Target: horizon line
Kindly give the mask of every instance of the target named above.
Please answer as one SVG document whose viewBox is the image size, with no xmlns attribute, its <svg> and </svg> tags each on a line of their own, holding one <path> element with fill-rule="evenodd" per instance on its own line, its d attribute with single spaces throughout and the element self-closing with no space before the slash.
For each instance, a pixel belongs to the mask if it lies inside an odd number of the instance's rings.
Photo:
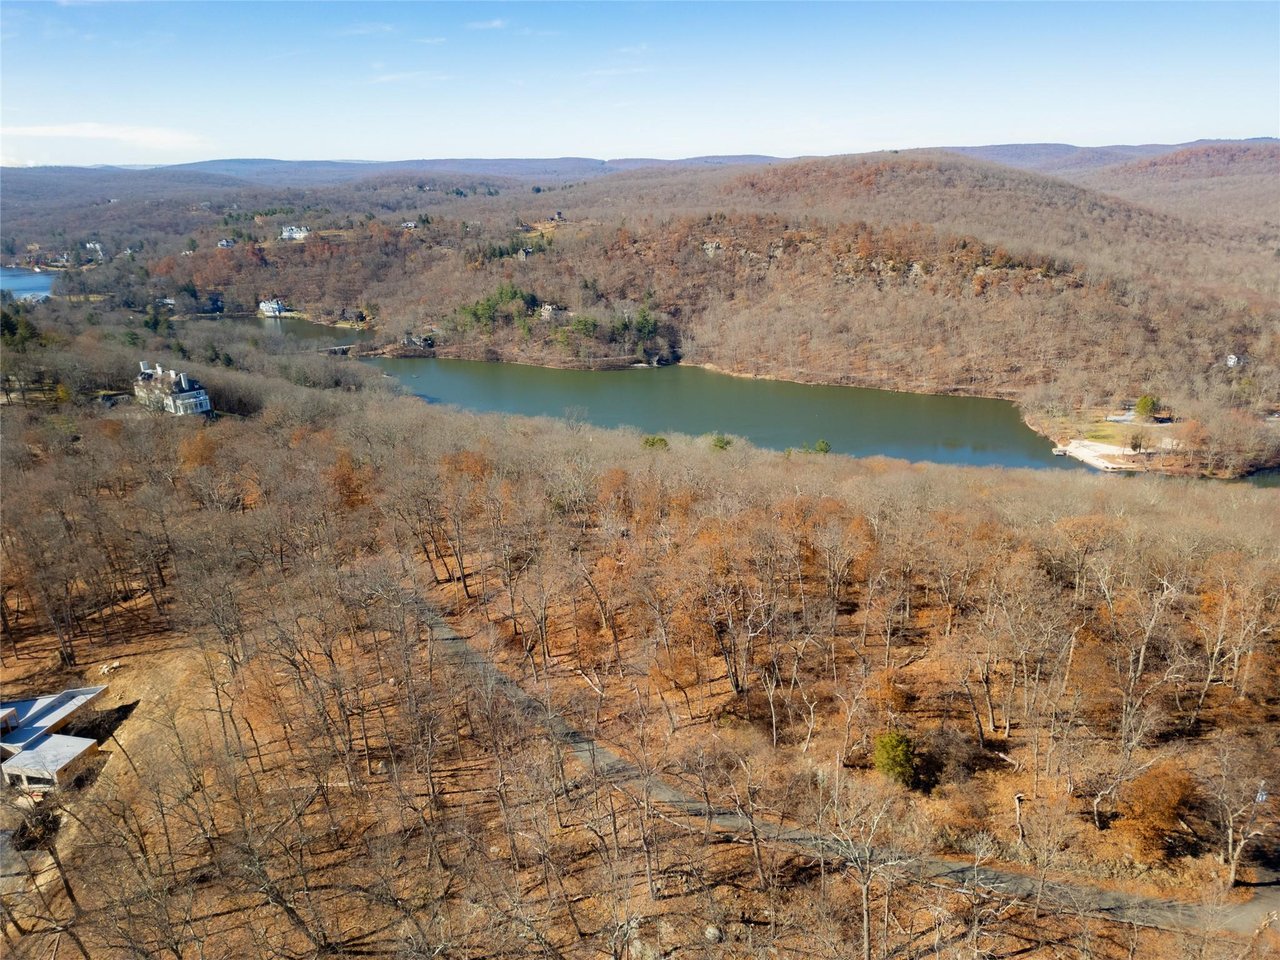
<svg viewBox="0 0 1280 960">
<path fill-rule="evenodd" d="M 1009 147 L 1066 147 L 1085 150 L 1164 146 L 1169 147 L 1187 147 L 1218 144 L 1280 143 L 1280 137 L 1269 135 L 1232 138 L 1206 137 L 1175 143 L 1147 142 L 1139 143 L 1079 144 L 1063 141 L 1014 141 L 1001 143 L 936 145 L 924 147 L 890 147 L 845 153 L 781 155 L 745 152 L 716 154 L 699 154 L 675 157 L 630 156 L 600 157 L 578 154 L 551 156 L 486 156 L 408 157 L 381 160 L 321 158 L 287 159 L 275 157 L 226 156 L 168 163 L 48 163 L 0 164 L 0 169 L 13 170 L 58 169 L 143 171 L 219 163 L 271 163 L 290 164 L 323 163 L 362 166 L 387 164 L 465 162 L 470 163 L 584 161 L 605 164 L 628 162 L 676 163 L 703 160 L 750 158 L 772 161 L 820 159 L 888 153 L 964 150 Z"/>
</svg>

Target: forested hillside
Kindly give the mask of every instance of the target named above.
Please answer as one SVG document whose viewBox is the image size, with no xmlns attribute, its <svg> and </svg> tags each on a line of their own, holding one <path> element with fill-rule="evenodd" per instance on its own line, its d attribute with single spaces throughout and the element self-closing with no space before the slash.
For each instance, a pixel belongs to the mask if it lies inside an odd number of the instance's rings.
<svg viewBox="0 0 1280 960">
<path fill-rule="evenodd" d="M 474 417 L 400 397 L 355 361 L 301 354 L 287 342 L 216 341 L 225 320 L 191 327 L 236 357 L 188 365 L 229 415 L 209 423 L 97 402 L 96 389 L 127 389 L 138 355 L 160 355 L 177 334 L 125 326 L 129 313 L 57 303 L 6 309 L 5 354 L 22 358 L 0 417 L 3 478 L 3 679 L 7 697 L 103 681 L 111 688 L 94 727 L 104 755 L 83 782 L 32 807 L 4 795 L 17 872 L 3 887 L 4 935 L 14 956 L 330 957 L 802 957 L 1263 958 L 1280 946 L 1263 921 L 1274 900 L 1276 859 L 1280 655 L 1280 535 L 1273 491 L 1199 482 L 948 468 L 752 450 L 744 444 L 588 430 L 574 424 Z M 739 241 L 720 223 L 725 254 Z"/>
<path fill-rule="evenodd" d="M 1154 158 L 1080 174 L 1072 179 L 1081 184 L 1104 193 L 1109 193 L 1194 222 L 1208 223 L 1223 231 L 1255 236 L 1262 251 L 1280 249 L 1280 202 L 1274 185 L 1280 180 L 1280 143 L 1262 144 L 1231 144 L 1190 148 Z"/>
<path fill-rule="evenodd" d="M 1220 145 L 1276 146 L 1276 138 L 1261 137 L 1242 141 L 1203 139 L 1179 144 L 1123 144 L 1094 147 L 1084 147 L 1062 143 L 1000 144 L 972 147 L 947 147 L 949 151 L 1015 168 L 1069 178 L 1095 169 L 1120 166 L 1187 150 Z"/>
<path fill-rule="evenodd" d="M 224 176 L 194 171 L 87 171 L 63 200 L 51 195 L 65 171 L 5 173 L 5 249 L 32 262 L 66 251 L 70 262 L 91 266 L 64 276 L 61 292 L 139 311 L 172 299 L 173 340 L 214 295 L 228 312 L 252 311 L 260 299 L 277 298 L 319 322 L 370 320 L 384 344 L 426 344 L 441 355 L 589 365 L 676 361 L 707 363 L 739 374 L 1016 398 L 1036 421 L 1116 408 L 1145 395 L 1159 397 L 1192 436 L 1232 452 L 1204 468 L 1233 474 L 1277 460 L 1280 434 L 1266 419 L 1280 409 L 1280 289 L 1276 267 L 1276 146 L 1249 141 L 1196 147 L 1126 164 L 1090 168 L 1079 184 L 937 150 L 778 162 L 630 169 L 574 182 L 460 174 L 398 173 L 329 186 L 228 188 Z M 120 177 L 144 192 L 87 203 L 87 183 L 101 194 Z M 279 241 L 289 224 L 311 227 L 307 241 Z"/>
</svg>

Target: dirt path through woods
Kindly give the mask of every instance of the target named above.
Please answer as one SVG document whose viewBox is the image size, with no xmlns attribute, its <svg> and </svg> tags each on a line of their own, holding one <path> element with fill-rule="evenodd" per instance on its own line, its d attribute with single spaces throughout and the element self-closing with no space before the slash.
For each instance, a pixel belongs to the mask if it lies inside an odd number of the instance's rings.
<svg viewBox="0 0 1280 960">
<path fill-rule="evenodd" d="M 1020 900 L 1112 922 L 1181 931 L 1222 931 L 1248 936 L 1280 917 L 1280 887 L 1274 884 L 1259 888 L 1252 899 L 1239 905 L 1178 902 L 1085 885 L 1041 880 L 1036 876 L 957 860 L 932 857 L 912 860 L 908 868 L 921 880 L 992 897 Z M 531 719 L 542 724 L 588 770 L 663 812 L 665 818 L 686 830 L 702 830 L 708 824 L 745 842 L 752 836 L 752 820 L 730 809 L 709 808 L 704 801 L 661 780 L 655 772 L 647 772 L 612 749 L 584 735 L 509 676 L 437 614 L 429 621 L 439 656 L 467 669 L 482 686 L 491 685 Z M 757 819 L 754 826 L 759 841 L 786 844 L 835 859 L 848 849 L 839 839 Z"/>
</svg>

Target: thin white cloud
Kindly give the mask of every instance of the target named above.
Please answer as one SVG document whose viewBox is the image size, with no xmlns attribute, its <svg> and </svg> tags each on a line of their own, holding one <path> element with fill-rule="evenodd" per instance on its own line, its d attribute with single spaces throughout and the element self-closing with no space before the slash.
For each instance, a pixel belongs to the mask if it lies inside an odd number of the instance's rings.
<svg viewBox="0 0 1280 960">
<path fill-rule="evenodd" d="M 617 48 L 617 53 L 623 55 L 629 55 L 633 56 L 647 53 L 651 50 L 647 43 L 640 43 L 642 44 Z"/>
<path fill-rule="evenodd" d="M 390 34 L 396 32 L 396 28 L 390 24 L 379 22 L 365 22 L 367 23 L 354 24 L 338 31 L 338 36 L 369 36 Z"/>
<path fill-rule="evenodd" d="M 497 30 L 504 29 L 507 25 L 507 21 L 503 19 L 493 19 L 485 21 L 474 21 L 466 24 L 466 28 L 472 30 Z"/>
<path fill-rule="evenodd" d="M 638 75 L 652 72 L 652 68 L 637 66 L 635 67 L 625 67 L 603 68 L 586 72 L 582 76 L 591 77 L 614 77 Z"/>
<path fill-rule="evenodd" d="M 180 151 L 197 149 L 208 145 L 208 141 L 202 136 L 186 131 L 170 128 L 109 124 L 93 122 L 25 126 L 12 126 L 0 128 L 0 135 L 5 137 L 24 138 L 98 140 L 111 141 L 159 151 Z"/>
<path fill-rule="evenodd" d="M 378 74 L 370 78 L 367 82 L 373 84 L 396 83 L 414 81 L 442 81 L 450 79 L 448 75 L 438 74 L 427 71 L 404 71 Z"/>
<path fill-rule="evenodd" d="M 441 36 L 434 37 L 415 38 L 413 42 L 421 44 L 434 45 L 442 44 L 446 42 L 446 38 Z"/>
</svg>

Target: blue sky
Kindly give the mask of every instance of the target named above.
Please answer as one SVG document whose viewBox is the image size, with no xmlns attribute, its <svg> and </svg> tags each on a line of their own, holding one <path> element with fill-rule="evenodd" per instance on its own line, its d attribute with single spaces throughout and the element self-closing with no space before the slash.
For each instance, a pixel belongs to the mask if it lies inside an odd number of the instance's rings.
<svg viewBox="0 0 1280 960">
<path fill-rule="evenodd" d="M 374 160 L 449 157 L 681 157 L 708 154 L 822 155 L 921 146 L 1053 141 L 1092 145 L 1280 135 L 1280 3 L 591 3 L 29 2 L 5 0 L 0 15 L 0 157 L 4 164 L 155 164 L 228 157 Z"/>
</svg>

